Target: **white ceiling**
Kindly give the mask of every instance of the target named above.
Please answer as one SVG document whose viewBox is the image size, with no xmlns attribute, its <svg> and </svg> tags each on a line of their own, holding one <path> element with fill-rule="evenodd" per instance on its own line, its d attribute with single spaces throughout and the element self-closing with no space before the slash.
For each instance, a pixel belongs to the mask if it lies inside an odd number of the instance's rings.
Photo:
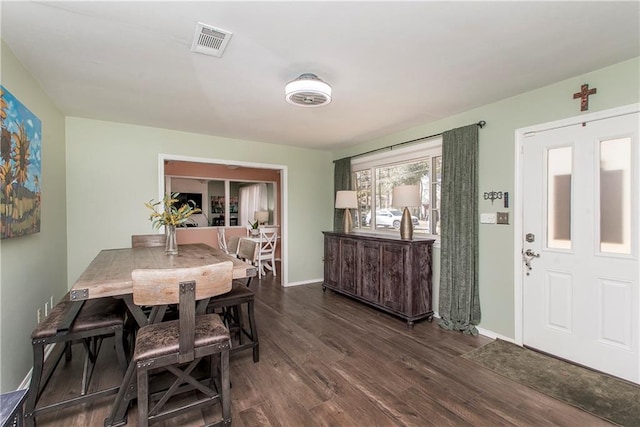
<svg viewBox="0 0 640 427">
<path fill-rule="evenodd" d="M 445 117 L 640 55 L 640 2 L 477 2 L 291 2 L 112 2 L 41 2 L 1 1 L 1 37 L 65 115 L 152 126 L 234 138 L 326 149 L 342 148 Z M 315 73 L 333 87 L 333 103 L 319 108 L 300 108 L 284 102 L 284 84 L 305 72 Z M 197 21 L 230 31 L 234 34 L 222 58 L 217 58 L 190 52 Z"/>
</svg>

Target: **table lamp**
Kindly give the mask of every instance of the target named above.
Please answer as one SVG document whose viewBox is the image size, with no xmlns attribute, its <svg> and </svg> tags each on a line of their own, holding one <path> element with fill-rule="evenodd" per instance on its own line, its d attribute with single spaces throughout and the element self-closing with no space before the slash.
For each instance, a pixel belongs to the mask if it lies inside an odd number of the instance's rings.
<svg viewBox="0 0 640 427">
<path fill-rule="evenodd" d="M 403 209 L 400 227 L 400 233 L 401 239 L 410 240 L 413 238 L 413 225 L 411 215 L 408 208 L 409 207 L 421 206 L 420 186 L 416 185 L 401 185 L 393 187 L 392 198 L 392 206 Z"/>
<path fill-rule="evenodd" d="M 269 211 L 255 211 L 254 215 L 254 219 L 260 224 L 258 225 L 263 225 L 267 222 L 269 221 Z"/>
<path fill-rule="evenodd" d="M 357 192 L 345 190 L 346 191 L 337 191 L 336 195 L 335 208 L 338 209 L 345 209 L 344 213 L 343 226 L 343 233 L 351 233 L 353 224 L 352 219 L 349 209 L 354 209 L 358 207 L 357 196 Z"/>
</svg>

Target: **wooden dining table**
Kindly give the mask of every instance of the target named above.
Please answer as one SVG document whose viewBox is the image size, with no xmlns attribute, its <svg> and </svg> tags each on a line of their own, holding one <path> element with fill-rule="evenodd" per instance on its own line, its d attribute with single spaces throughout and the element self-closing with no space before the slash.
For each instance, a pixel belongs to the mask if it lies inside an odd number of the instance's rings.
<svg viewBox="0 0 640 427">
<path fill-rule="evenodd" d="M 108 297 L 120 298 L 125 302 L 130 313 L 138 325 L 142 326 L 161 319 L 154 310 L 149 317 L 133 302 L 132 271 L 136 269 L 168 269 L 196 267 L 227 261 L 233 261 L 233 279 L 251 278 L 257 274 L 256 267 L 225 253 L 221 250 L 202 243 L 179 245 L 178 255 L 166 255 L 164 246 L 111 249 L 101 250 L 74 284 L 70 292 L 70 299 L 77 302 L 68 318 L 63 324 L 62 328 L 69 328 L 85 300 Z M 135 397 L 135 364 L 132 359 L 128 367 L 108 418 L 104 422 L 105 427 L 125 424 L 129 401 Z"/>
<path fill-rule="evenodd" d="M 123 299 L 139 326 L 144 326 L 149 320 L 142 312 L 141 308 L 133 304 L 131 272 L 136 269 L 170 269 L 195 267 L 217 263 L 229 260 L 233 262 L 233 279 L 251 278 L 257 274 L 256 267 L 226 253 L 221 250 L 202 243 L 179 245 L 179 251 L 177 255 L 167 255 L 163 246 L 110 249 L 100 251 L 75 283 L 70 291 L 70 300 L 75 301 L 106 297 L 115 297 Z M 73 318 L 73 313 L 69 316 Z"/>
</svg>

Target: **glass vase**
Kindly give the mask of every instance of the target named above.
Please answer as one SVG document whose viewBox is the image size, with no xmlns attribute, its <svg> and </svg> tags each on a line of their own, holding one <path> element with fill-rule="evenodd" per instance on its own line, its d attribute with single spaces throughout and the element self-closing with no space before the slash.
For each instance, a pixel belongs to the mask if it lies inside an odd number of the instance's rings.
<svg viewBox="0 0 640 427">
<path fill-rule="evenodd" d="M 176 237 L 176 227 L 173 225 L 166 225 L 165 228 L 166 237 L 165 250 L 166 255 L 178 255 L 178 247 Z"/>
</svg>

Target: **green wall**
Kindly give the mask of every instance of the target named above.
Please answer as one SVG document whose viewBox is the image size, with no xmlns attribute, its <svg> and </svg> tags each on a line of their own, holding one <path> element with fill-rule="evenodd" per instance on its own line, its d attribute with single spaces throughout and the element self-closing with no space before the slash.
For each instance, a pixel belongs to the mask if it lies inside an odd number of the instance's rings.
<svg viewBox="0 0 640 427">
<path fill-rule="evenodd" d="M 67 165 L 68 276 L 70 287 L 90 262 L 101 249 L 130 246 L 130 235 L 153 232 L 143 203 L 158 196 L 158 154 L 165 154 L 269 164 L 286 166 L 288 177 L 288 282 L 292 283 L 323 278 L 323 249 L 321 231 L 332 228 L 333 191 L 331 154 L 327 152 L 209 136 L 163 129 L 68 117 L 66 123 Z"/>
<path fill-rule="evenodd" d="M 0 246 L 1 369 L 0 386 L 3 392 L 17 387 L 31 367 L 29 334 L 36 324 L 36 311 L 51 295 L 57 300 L 76 279 L 100 249 L 129 246 L 131 234 L 152 232 L 143 202 L 158 195 L 158 153 L 247 162 L 286 165 L 288 174 L 288 209 L 289 229 L 288 268 L 289 282 L 301 282 L 322 278 L 322 230 L 331 229 L 333 212 L 333 159 L 416 138 L 482 120 L 488 125 L 480 131 L 480 194 L 486 191 L 509 191 L 512 196 L 511 213 L 515 202 L 514 151 L 515 129 L 578 115 L 580 102 L 571 98 L 584 82 L 599 90 L 590 100 L 590 112 L 640 102 L 640 57 L 434 122 L 413 128 L 351 148 L 331 153 L 153 128 L 63 116 L 3 43 L 2 48 L 1 82 L 43 121 L 42 228 L 39 234 L 1 241 Z M 480 225 L 480 287 L 483 318 L 480 328 L 507 337 L 514 338 L 513 264 L 514 239 L 512 226 Z M 480 198 L 480 212 L 503 210 Z M 439 254 L 436 248 L 434 269 L 437 280 Z"/>
<path fill-rule="evenodd" d="M 487 121 L 487 126 L 479 131 L 480 158 L 479 195 L 479 212 L 506 211 L 497 200 L 494 205 L 481 196 L 488 191 L 508 191 L 511 197 L 510 207 L 506 210 L 512 214 L 518 195 L 514 192 L 516 180 L 514 175 L 515 159 L 515 131 L 519 128 L 580 115 L 580 100 L 573 100 L 573 93 L 578 92 L 582 84 L 587 83 L 593 88 L 597 88 L 597 94 L 589 98 L 589 113 L 640 102 L 640 57 L 569 79 L 526 93 L 477 108 L 457 115 L 391 135 L 354 147 L 333 153 L 334 160 L 373 149 L 437 133 L 483 120 Z M 514 231 L 512 226 L 481 224 L 479 236 L 480 262 L 479 280 L 482 315 L 481 329 L 506 337 L 514 339 L 514 271 L 513 262 L 514 252 L 519 252 L 520 248 L 514 248 Z M 439 269 L 436 265 L 434 271 L 437 283 Z M 438 292 L 434 289 L 436 308 Z M 439 259 L 438 248 L 434 258 Z"/>
<path fill-rule="evenodd" d="M 26 69 L 20 64 L 7 46 L 2 41 L 1 50 L 1 83 L 8 90 L 42 121 L 42 163 L 41 188 L 42 194 L 41 229 L 40 233 L 0 241 L 0 366 L 0 388 L 2 392 L 16 389 L 32 366 L 30 335 L 37 323 L 36 310 L 40 307 L 44 312 L 44 304 L 53 296 L 54 302 L 59 300 L 67 291 L 67 252 L 65 192 L 65 140 L 64 117 L 42 90 Z"/>
</svg>

